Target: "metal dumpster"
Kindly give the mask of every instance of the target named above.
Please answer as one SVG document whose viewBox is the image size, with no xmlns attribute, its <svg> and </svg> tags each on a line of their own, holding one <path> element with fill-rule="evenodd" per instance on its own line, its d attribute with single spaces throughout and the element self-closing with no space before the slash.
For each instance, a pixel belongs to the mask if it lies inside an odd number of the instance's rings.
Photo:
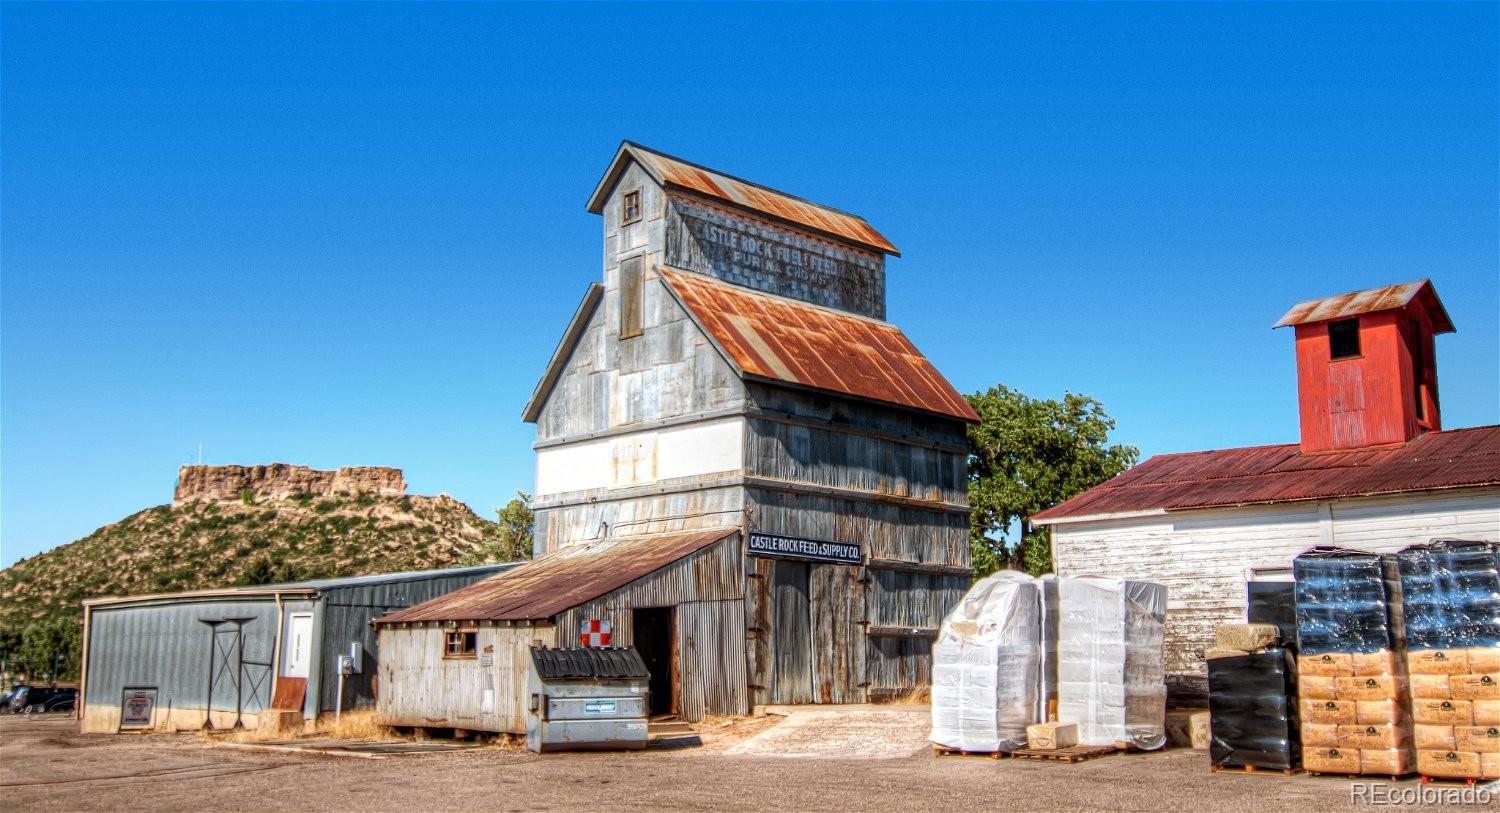
<svg viewBox="0 0 1500 813">
<path fill-rule="evenodd" d="M 528 679 L 529 710 L 526 741 L 528 748 L 536 752 L 572 750 L 645 749 L 648 737 L 648 671 L 641 657 L 633 647 L 548 648 L 531 647 L 532 667 Z"/>
</svg>

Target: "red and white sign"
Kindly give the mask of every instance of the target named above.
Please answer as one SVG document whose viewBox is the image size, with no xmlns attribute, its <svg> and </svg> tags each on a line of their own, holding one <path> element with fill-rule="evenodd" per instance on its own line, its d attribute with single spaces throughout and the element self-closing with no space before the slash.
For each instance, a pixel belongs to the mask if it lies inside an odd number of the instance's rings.
<svg viewBox="0 0 1500 813">
<path fill-rule="evenodd" d="M 598 647 L 609 646 L 611 641 L 611 625 L 608 620 L 586 620 L 581 623 L 580 640 L 580 645 L 584 647 Z"/>
</svg>

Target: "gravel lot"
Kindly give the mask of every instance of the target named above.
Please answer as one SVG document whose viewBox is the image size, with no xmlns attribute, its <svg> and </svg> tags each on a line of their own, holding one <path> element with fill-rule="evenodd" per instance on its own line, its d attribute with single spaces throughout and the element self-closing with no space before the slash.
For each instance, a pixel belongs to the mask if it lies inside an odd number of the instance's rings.
<svg viewBox="0 0 1500 813">
<path fill-rule="evenodd" d="M 769 722 L 762 720 L 705 737 L 704 748 L 628 753 L 535 755 L 522 750 L 494 747 L 380 759 L 253 752 L 216 747 L 198 735 L 109 736 L 76 734 L 72 719 L 0 717 L 0 808 L 7 810 L 492 810 L 496 811 L 653 810 L 1142 810 L 1200 811 L 1351 810 L 1350 781 L 1331 777 L 1211 774 L 1204 754 L 1181 749 L 1151 754 L 1121 754 L 1072 765 L 1029 761 L 936 757 L 926 750 L 891 759 L 794 758 L 727 753 Z M 923 726 L 923 715 L 893 715 L 894 725 Z M 1410 779 L 1397 787 L 1416 788 Z"/>
</svg>

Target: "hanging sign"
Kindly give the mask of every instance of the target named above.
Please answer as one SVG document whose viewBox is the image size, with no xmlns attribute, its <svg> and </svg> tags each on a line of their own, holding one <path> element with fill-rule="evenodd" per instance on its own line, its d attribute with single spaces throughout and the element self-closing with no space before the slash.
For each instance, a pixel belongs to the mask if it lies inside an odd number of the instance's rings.
<svg viewBox="0 0 1500 813">
<path fill-rule="evenodd" d="M 611 623 L 607 620 L 592 619 L 581 622 L 580 639 L 580 645 L 584 647 L 602 647 L 610 645 L 611 637 Z"/>
<path fill-rule="evenodd" d="M 128 688 L 124 690 L 122 704 L 122 714 L 120 726 L 122 729 L 137 728 L 147 728 L 151 727 L 154 707 L 156 701 L 157 689 L 153 688 Z"/>
<path fill-rule="evenodd" d="M 753 555 L 772 557 L 792 558 L 833 563 L 859 565 L 862 561 L 862 551 L 860 545 L 751 532 L 748 537 L 748 551 Z"/>
</svg>

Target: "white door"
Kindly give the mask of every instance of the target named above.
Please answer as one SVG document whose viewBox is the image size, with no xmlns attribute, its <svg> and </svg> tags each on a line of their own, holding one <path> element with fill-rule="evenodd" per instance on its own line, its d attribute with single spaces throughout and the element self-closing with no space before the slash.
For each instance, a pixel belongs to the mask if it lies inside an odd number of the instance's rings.
<svg viewBox="0 0 1500 813">
<path fill-rule="evenodd" d="M 282 673 L 284 676 L 305 678 L 309 676 L 312 653 L 312 625 L 313 617 L 311 613 L 293 613 L 289 619 Z"/>
</svg>

